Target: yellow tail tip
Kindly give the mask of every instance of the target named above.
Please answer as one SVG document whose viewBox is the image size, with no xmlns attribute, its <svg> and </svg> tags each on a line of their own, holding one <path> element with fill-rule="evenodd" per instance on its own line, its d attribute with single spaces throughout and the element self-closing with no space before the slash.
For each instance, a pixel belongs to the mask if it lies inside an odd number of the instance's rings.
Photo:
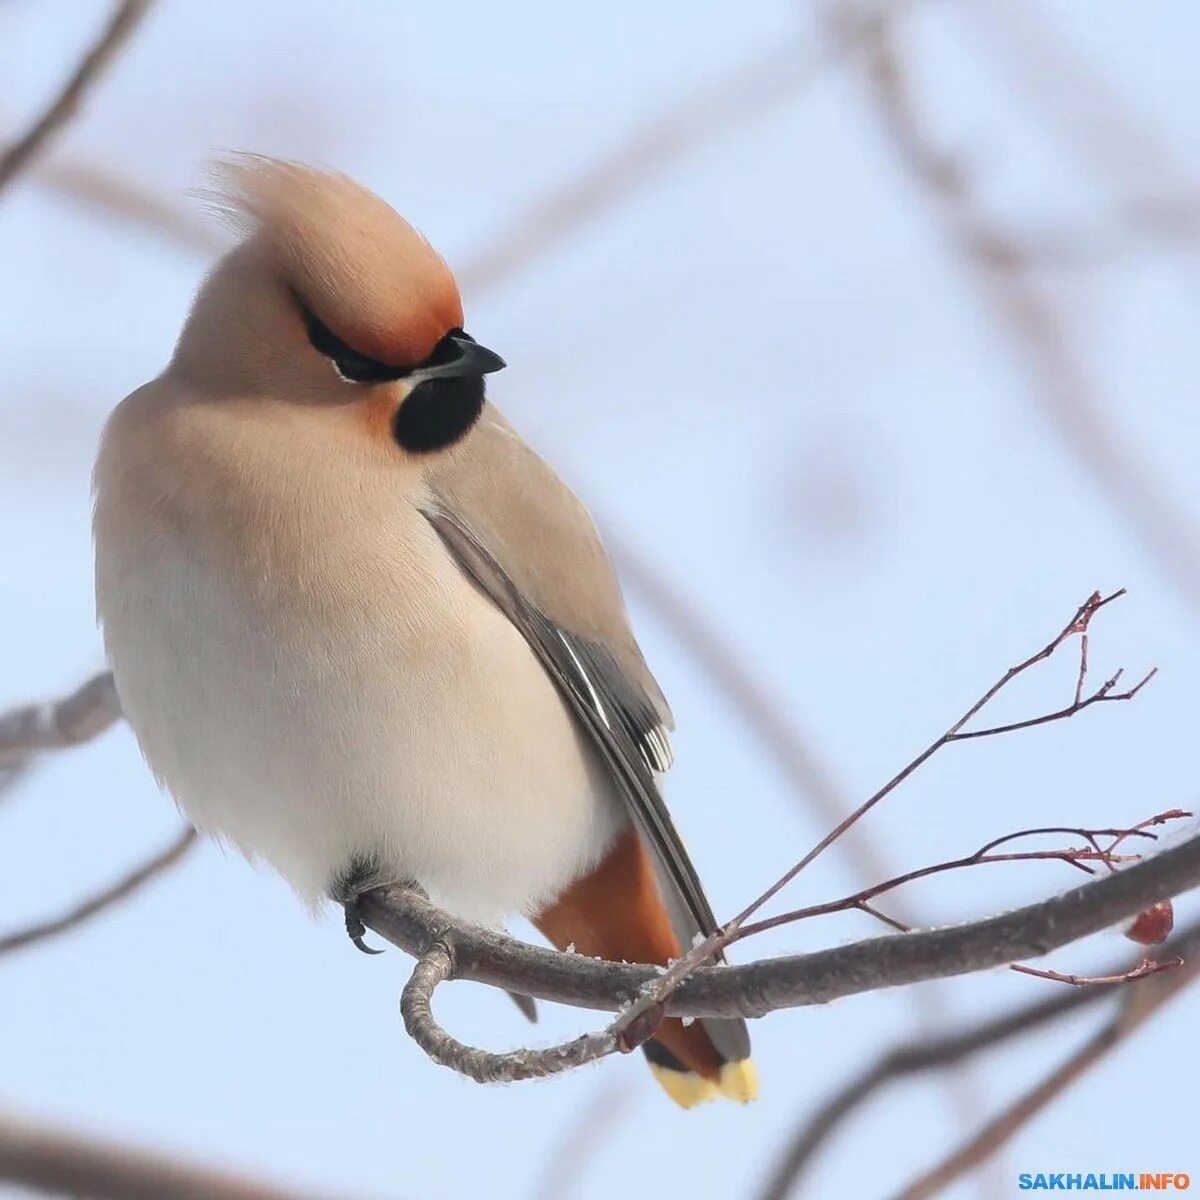
<svg viewBox="0 0 1200 1200">
<path fill-rule="evenodd" d="M 713 1081 L 697 1073 L 685 1071 L 677 1071 L 653 1062 L 649 1064 L 655 1078 L 673 1102 L 686 1110 L 721 1096 L 743 1104 L 758 1099 L 758 1075 L 754 1063 L 747 1059 L 737 1062 L 731 1062 L 724 1065 L 717 1080 Z"/>
<path fill-rule="evenodd" d="M 744 1104 L 757 1099 L 759 1090 L 758 1072 L 752 1060 L 746 1059 L 741 1061 L 727 1063 L 723 1066 L 716 1086 L 721 1095 L 727 1098 Z"/>
<path fill-rule="evenodd" d="M 715 1082 L 695 1073 L 676 1071 L 651 1061 L 650 1068 L 656 1080 L 674 1103 L 686 1110 L 713 1099 L 721 1092 Z"/>
</svg>

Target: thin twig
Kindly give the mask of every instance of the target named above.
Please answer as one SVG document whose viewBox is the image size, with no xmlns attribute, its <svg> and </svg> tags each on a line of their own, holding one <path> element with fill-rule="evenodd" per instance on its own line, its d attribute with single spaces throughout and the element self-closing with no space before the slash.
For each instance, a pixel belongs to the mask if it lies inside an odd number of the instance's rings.
<svg viewBox="0 0 1200 1200">
<path fill-rule="evenodd" d="M 130 896 L 177 862 L 196 841 L 197 835 L 195 829 L 187 828 L 168 847 L 145 862 L 113 884 L 91 896 L 61 916 L 34 924 L 0 937 L 0 955 L 67 933 Z"/>
<path fill-rule="evenodd" d="M 826 1101 L 796 1130 L 763 1189 L 759 1200 L 784 1200 L 802 1180 L 805 1169 L 843 1123 L 884 1088 L 905 1078 L 955 1065 L 1111 997 L 1118 985 L 1056 992 L 1047 998 L 949 1034 L 900 1045 L 890 1050 Z M 1189 960 L 1200 948 L 1200 922 L 1177 935 L 1163 950 Z M 1119 967 L 1114 965 L 1108 975 L 1119 978 Z"/>
<path fill-rule="evenodd" d="M 1118 856 L 1113 851 L 1129 838 L 1135 836 L 1157 840 L 1157 835 L 1149 832 L 1150 828 L 1173 820 L 1191 817 L 1191 812 L 1176 808 L 1158 814 L 1126 829 L 1086 829 L 1078 827 L 1042 827 L 1019 831 L 992 840 L 971 856 L 921 869 L 830 904 L 814 906 L 742 927 L 738 934 L 745 936 L 795 920 L 853 908 L 863 912 L 898 932 L 912 933 L 912 925 L 873 906 L 869 901 L 891 888 L 924 876 L 986 862 L 1058 859 L 1093 875 L 1085 860 L 1101 861 L 1113 872 L 1125 863 L 1139 860 L 1141 856 Z M 1180 965 L 1177 961 L 1158 962 L 1143 958 L 1137 965 L 1114 976 L 1084 976 L 1012 963 L 1008 968 L 1014 972 L 1079 987 L 1132 981 Z M 1085 838 L 1090 844 L 1091 850 L 1070 849 L 999 856 L 991 853 L 997 847 L 1018 838 L 1055 832 L 1074 834 Z M 1134 939 L 1141 941 L 1161 940 L 1169 934 L 1173 920 L 1173 910 L 1168 899 L 1152 908 L 1168 910 L 1169 918 L 1160 915 L 1147 932 L 1158 936 Z M 1100 847 L 1099 837 L 1113 837 L 1110 846 Z M 1144 910 L 1134 921 L 1148 917 Z"/>
<path fill-rule="evenodd" d="M 127 42 L 148 10 L 152 0 L 122 0 L 98 39 L 81 60 L 58 94 L 23 136 L 0 155 L 0 192 L 10 185 L 16 178 L 45 148 L 55 135 L 76 113 L 89 88 L 94 84 Z"/>
<path fill-rule="evenodd" d="M 86 1197 L 95 1200 L 305 1200 L 298 1192 L 247 1181 L 197 1165 L 186 1164 L 160 1155 L 109 1144 L 37 1125 L 15 1117 L 0 1115 L 0 1180 L 46 1195 Z"/>
<path fill-rule="evenodd" d="M 732 943 L 784 925 L 834 913 L 866 908 L 868 902 L 909 883 L 938 874 L 989 864 L 1047 861 L 1063 862 L 1092 873 L 1086 864 L 1093 861 L 1114 865 L 1140 861 L 1141 855 L 1114 855 L 1110 849 L 1093 845 L 1086 848 L 1072 848 L 995 853 L 992 848 L 1018 837 L 1054 832 L 1071 833 L 1089 839 L 1101 836 L 1121 836 L 1137 834 L 1150 838 L 1156 836 L 1138 829 L 1120 830 L 1112 829 L 1094 830 L 1066 827 L 1045 827 L 1005 835 L 969 855 L 917 868 L 835 900 L 815 904 L 738 926 L 728 940 Z M 894 917 L 888 917 L 888 923 L 904 932 L 910 929 Z M 1179 809 L 1179 816 L 1191 816 Z"/>
<path fill-rule="evenodd" d="M 792 881 L 819 856 L 918 769 L 946 746 L 963 737 L 963 729 L 1007 686 L 1026 671 L 1049 658 L 1071 636 L 1085 633 L 1098 612 L 1125 594 L 1124 588 L 1105 596 L 1096 591 L 1082 603 L 1068 622 L 1044 647 L 1010 668 L 977 699 L 951 726 L 829 832 L 803 857 L 723 927 L 696 945 L 666 971 L 650 993 L 640 999 L 636 1007 L 642 1012 L 660 1004 L 689 973 L 732 941 L 741 925 Z M 1053 715 L 1054 720 L 1066 719 L 1112 693 L 1112 681 L 1101 687 L 1095 695 Z M 981 736 L 994 736 L 1042 722 L 1036 718 L 1031 721 L 979 732 Z M 1154 673 L 1123 697 L 1131 700 Z"/>
<path fill-rule="evenodd" d="M 1183 960 L 1178 958 L 1159 961 L 1143 958 L 1134 967 L 1106 975 L 1082 975 L 1064 973 L 1052 970 L 1033 968 L 1023 964 L 1010 964 L 1010 970 L 1034 977 L 1066 984 L 1079 988 L 1130 983 L 1164 971 L 1173 970 L 1183 965 Z"/>
</svg>

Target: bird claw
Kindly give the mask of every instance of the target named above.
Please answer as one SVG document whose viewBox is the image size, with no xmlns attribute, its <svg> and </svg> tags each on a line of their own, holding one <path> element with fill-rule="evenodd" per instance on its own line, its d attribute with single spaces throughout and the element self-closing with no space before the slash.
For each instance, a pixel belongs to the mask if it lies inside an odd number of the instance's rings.
<svg viewBox="0 0 1200 1200">
<path fill-rule="evenodd" d="M 342 873 L 336 877 L 330 889 L 331 897 L 343 907 L 346 932 L 354 946 L 365 954 L 374 955 L 383 954 L 383 950 L 369 946 L 364 939 L 367 929 L 361 917 L 360 902 L 362 895 L 380 885 L 382 881 L 376 864 L 370 859 L 356 856 Z"/>
<path fill-rule="evenodd" d="M 378 955 L 385 953 L 383 949 L 370 946 L 365 941 L 366 928 L 360 916 L 359 899 L 356 895 L 343 902 L 346 931 L 353 944 L 362 952 L 369 955 Z"/>
</svg>

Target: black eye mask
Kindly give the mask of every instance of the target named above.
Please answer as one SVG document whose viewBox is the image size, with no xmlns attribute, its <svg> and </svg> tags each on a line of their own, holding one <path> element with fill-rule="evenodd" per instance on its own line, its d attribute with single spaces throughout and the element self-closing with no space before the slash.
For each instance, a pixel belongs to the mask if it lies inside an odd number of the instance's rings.
<svg viewBox="0 0 1200 1200">
<path fill-rule="evenodd" d="M 393 381 L 416 375 L 421 376 L 395 414 L 392 433 L 399 445 L 413 453 L 426 453 L 448 447 L 458 441 L 477 422 L 485 400 L 484 375 L 504 368 L 504 361 L 460 329 L 450 330 L 437 344 L 426 360 L 409 368 L 395 368 L 364 355 L 339 338 L 297 296 L 297 303 L 304 317 L 311 346 L 330 360 L 339 377 L 348 383 L 366 385 Z"/>
</svg>

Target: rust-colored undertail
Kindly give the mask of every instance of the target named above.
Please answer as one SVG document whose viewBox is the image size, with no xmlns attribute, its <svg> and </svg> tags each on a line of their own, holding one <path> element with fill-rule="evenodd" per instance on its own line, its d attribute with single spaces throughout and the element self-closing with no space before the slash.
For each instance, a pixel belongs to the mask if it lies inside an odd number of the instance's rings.
<svg viewBox="0 0 1200 1200">
<path fill-rule="evenodd" d="M 682 954 L 657 883 L 652 862 L 635 830 L 628 828 L 593 872 L 573 883 L 555 902 L 533 917 L 533 924 L 561 951 L 573 946 L 576 953 L 619 961 L 664 965 Z M 645 1049 L 657 1076 L 676 1101 L 687 1106 L 724 1090 L 720 1083 L 725 1062 L 699 1021 L 686 1026 L 677 1018 L 665 1019 Z M 672 1082 L 669 1076 L 690 1074 L 701 1077 L 684 1088 L 684 1078 Z M 678 1082 L 680 1094 L 669 1083 Z"/>
</svg>

